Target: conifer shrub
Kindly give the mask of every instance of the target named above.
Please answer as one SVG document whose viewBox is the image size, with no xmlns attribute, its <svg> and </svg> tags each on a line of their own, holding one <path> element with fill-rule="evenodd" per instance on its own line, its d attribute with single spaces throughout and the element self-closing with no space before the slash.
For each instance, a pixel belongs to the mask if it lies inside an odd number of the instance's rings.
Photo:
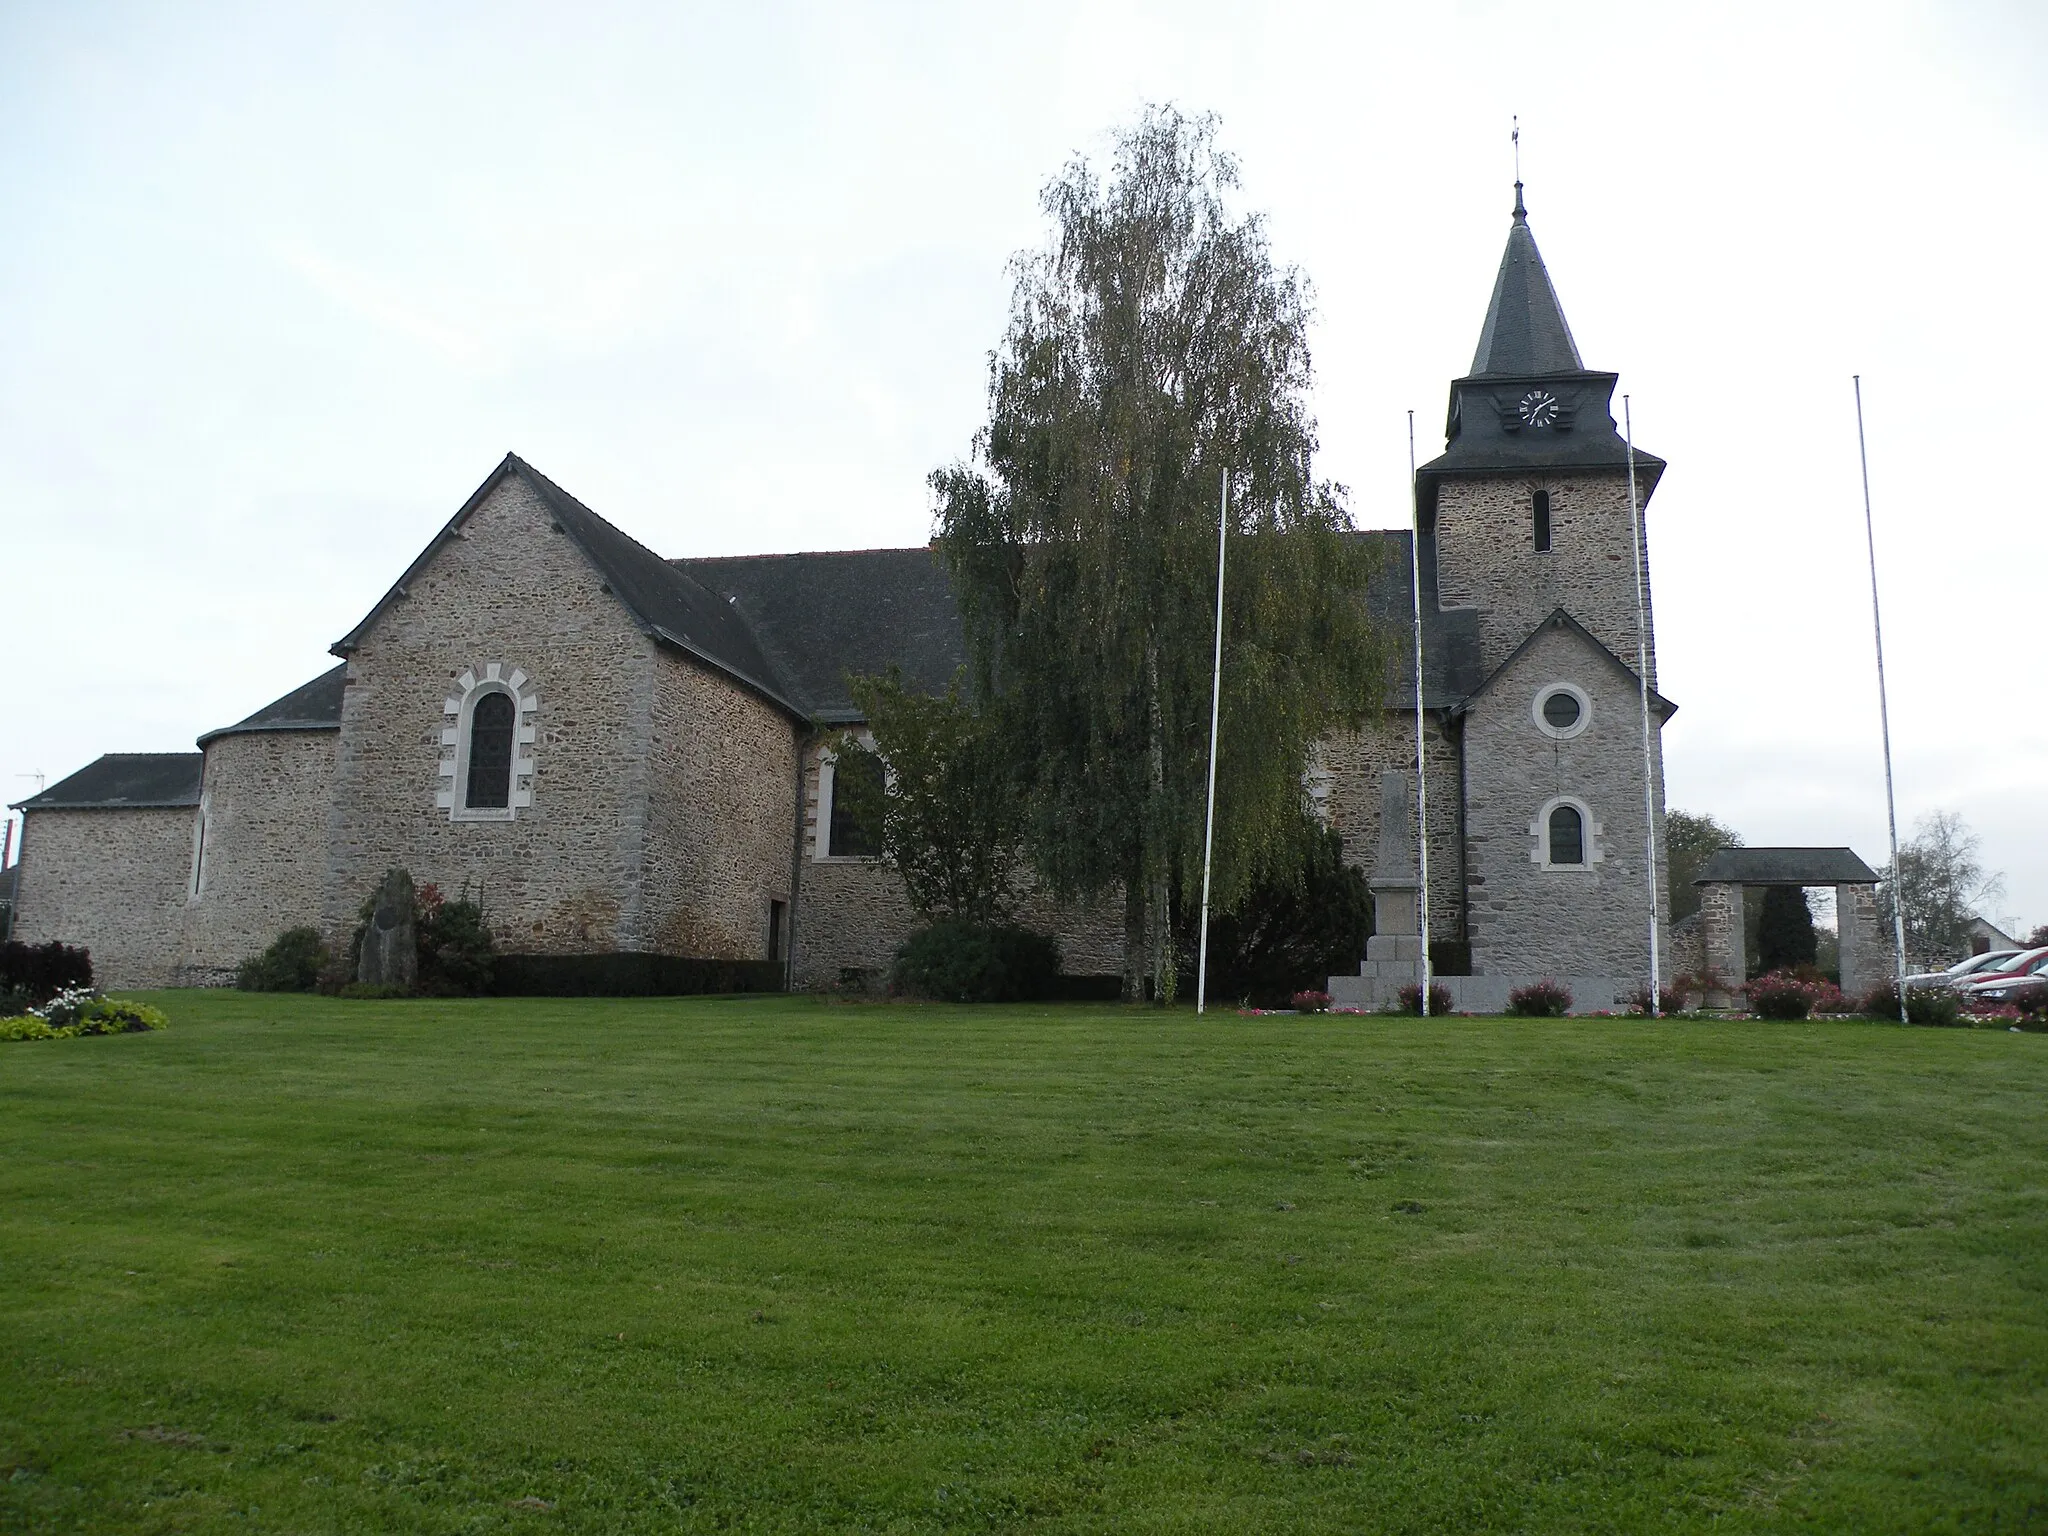
<svg viewBox="0 0 2048 1536">
<path fill-rule="evenodd" d="M 929 1000 L 967 1003 L 1037 1001 L 1053 997 L 1058 987 L 1060 957 L 1057 943 L 1051 936 L 1012 926 L 941 921 L 915 933 L 898 949 L 891 975 L 891 988 L 900 993 Z"/>
<path fill-rule="evenodd" d="M 329 952 L 317 928 L 306 926 L 285 930 L 262 952 L 245 960 L 237 968 L 235 985 L 242 990 L 265 992 L 309 992 L 315 990 L 329 959 Z"/>
<path fill-rule="evenodd" d="M 1557 981 L 1546 978 L 1512 990 L 1508 997 L 1507 1013 L 1514 1016 L 1529 1017 L 1564 1017 L 1569 1011 L 1573 1001 L 1571 993 Z"/>
</svg>

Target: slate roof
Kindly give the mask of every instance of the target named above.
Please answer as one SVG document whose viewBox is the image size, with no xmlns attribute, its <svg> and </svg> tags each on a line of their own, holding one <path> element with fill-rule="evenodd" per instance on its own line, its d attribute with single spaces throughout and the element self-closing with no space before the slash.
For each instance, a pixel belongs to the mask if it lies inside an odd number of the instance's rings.
<svg viewBox="0 0 2048 1536">
<path fill-rule="evenodd" d="M 1823 886 L 1841 884 L 1878 884 L 1882 878 L 1848 847 L 1724 847 L 1711 854 L 1693 884 L 1734 883 L 1753 885 Z"/>
<path fill-rule="evenodd" d="M 1502 375 L 1520 377 L 1584 372 L 1584 366 L 1548 273 L 1527 222 L 1522 183 L 1517 180 L 1513 220 L 1471 369 L 1471 377 Z"/>
<path fill-rule="evenodd" d="M 538 494 L 566 535 L 578 546 L 642 630 L 657 640 L 702 660 L 802 719 L 805 710 L 784 688 L 744 620 L 732 612 L 732 605 L 583 505 L 510 452 L 365 618 L 331 649 L 345 657 L 384 611 L 407 593 L 411 583 L 451 539 L 459 536 L 462 524 L 507 477 L 518 476 Z"/>
<path fill-rule="evenodd" d="M 847 674 L 880 674 L 895 664 L 910 686 L 941 692 L 967 659 L 964 636 L 948 572 L 934 549 L 918 547 L 675 560 L 674 567 L 717 598 L 749 628 L 783 694 L 811 718 L 836 725 L 860 718 L 846 687 Z"/>
<path fill-rule="evenodd" d="M 203 753 L 109 753 L 29 799 L 15 803 L 10 808 L 29 810 L 149 808 L 197 806 L 200 796 Z"/>
<path fill-rule="evenodd" d="M 330 669 L 236 723 L 207 733 L 198 738 L 197 745 L 202 748 L 215 739 L 233 734 L 275 731 L 339 730 L 346 672 L 345 662 Z"/>
<path fill-rule="evenodd" d="M 1512 223 L 1469 375 L 1452 383 L 1445 452 L 1418 470 L 1418 497 L 1426 519 L 1433 515 L 1438 482 L 1446 474 L 1524 474 L 1587 468 L 1616 468 L 1627 464 L 1627 447 L 1614 422 L 1612 396 L 1619 375 L 1585 368 L 1528 222 L 1518 181 Z M 1541 388 L 1561 401 L 1568 411 L 1554 427 L 1510 429 L 1500 414 L 1530 388 Z M 1663 460 L 1638 448 L 1635 455 L 1641 498 L 1648 500 L 1666 466 Z"/>
</svg>

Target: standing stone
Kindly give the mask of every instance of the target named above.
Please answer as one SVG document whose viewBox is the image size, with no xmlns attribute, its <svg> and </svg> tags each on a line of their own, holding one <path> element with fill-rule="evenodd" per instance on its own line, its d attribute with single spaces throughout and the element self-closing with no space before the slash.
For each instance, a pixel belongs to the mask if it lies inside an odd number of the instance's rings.
<svg viewBox="0 0 2048 1536">
<path fill-rule="evenodd" d="M 372 915 L 363 939 L 355 980 L 364 985 L 411 991 L 417 987 L 418 961 L 414 884 L 408 871 L 401 868 L 389 869 L 377 890 Z"/>
</svg>

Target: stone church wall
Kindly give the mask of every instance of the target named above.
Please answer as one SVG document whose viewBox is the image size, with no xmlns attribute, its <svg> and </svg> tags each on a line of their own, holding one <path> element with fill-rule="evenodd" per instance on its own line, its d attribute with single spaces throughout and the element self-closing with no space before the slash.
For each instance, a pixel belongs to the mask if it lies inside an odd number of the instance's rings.
<svg viewBox="0 0 2048 1536">
<path fill-rule="evenodd" d="M 97 985 L 117 989 L 174 985 L 182 922 L 189 885 L 196 807 L 33 811 L 25 816 L 14 937 L 35 945 L 53 940 L 90 949 Z"/>
<path fill-rule="evenodd" d="M 789 902 L 792 844 L 796 828 L 797 729 L 784 714 L 700 664 L 666 651 L 655 658 L 651 737 L 646 898 L 647 947 L 661 952 L 709 958 L 760 959 L 768 957 L 771 901 Z"/>
<path fill-rule="evenodd" d="M 1631 667 L 1637 655 L 1637 619 L 1628 484 L 1625 472 L 1584 470 L 1550 476 L 1447 479 L 1439 489 L 1436 516 L 1437 577 L 1440 602 L 1445 608 L 1469 606 L 1479 609 L 1482 654 L 1488 671 L 1500 664 L 1546 616 L 1561 606 Z M 1534 547 L 1531 495 L 1539 485 L 1551 491 L 1551 551 L 1539 554 Z M 1654 613 L 1649 678 L 1655 688 Z"/>
<path fill-rule="evenodd" d="M 361 640 L 350 660 L 329 830 L 325 927 L 345 942 L 361 904 L 388 866 L 403 866 L 452 895 L 468 892 L 482 903 L 501 948 L 525 952 L 584 952 L 648 947 L 642 902 L 647 842 L 649 729 L 656 665 L 655 649 L 565 533 L 555 530 L 547 506 L 517 477 L 507 477 Z M 462 674 L 494 662 L 527 673 L 520 692 L 536 697 L 535 741 L 519 749 L 533 758 L 532 801 L 510 821 L 453 821 L 436 796 L 442 789 L 443 734 L 454 722 L 443 710 Z"/>
<path fill-rule="evenodd" d="M 806 749 L 799 907 L 793 951 L 792 984 L 796 990 L 817 990 L 845 986 L 878 989 L 884 984 L 898 945 L 921 924 L 895 871 L 877 859 L 820 858 L 820 769 L 825 747 L 814 741 Z M 1062 906 L 1037 895 L 1026 895 L 1015 916 L 1023 926 L 1053 934 L 1060 943 L 1063 972 L 1072 975 L 1120 974 L 1124 962 L 1121 899 L 1090 906 Z"/>
<path fill-rule="evenodd" d="M 1400 771 L 1412 781 L 1415 762 L 1415 719 L 1412 711 L 1390 711 L 1365 731 L 1331 737 L 1322 744 L 1322 760 L 1330 776 L 1326 804 L 1330 825 L 1342 834 L 1346 861 L 1372 875 L 1380 834 L 1380 782 L 1382 770 Z M 1432 716 L 1427 721 L 1428 810 L 1431 932 L 1437 941 L 1464 937 L 1464 885 L 1459 744 L 1455 725 L 1448 734 L 1441 720 Z"/>
<path fill-rule="evenodd" d="M 336 756 L 337 732 L 327 731 L 243 732 L 216 737 L 206 745 L 202 811 L 204 825 L 196 895 L 185 905 L 179 975 L 182 984 L 225 984 L 241 961 L 259 952 L 287 928 L 321 923 L 326 866 L 325 838 Z"/>
<path fill-rule="evenodd" d="M 1474 705 L 1466 721 L 1468 917 L 1475 972 L 1493 975 L 1610 977 L 1634 983 L 1648 979 L 1647 904 L 1639 697 L 1635 683 L 1568 629 L 1546 629 Z M 1545 869 L 1536 857 L 1540 829 L 1532 827 L 1547 803 L 1560 796 L 1575 797 L 1588 810 L 1592 861 L 1583 869 Z M 1533 706 L 1538 694 L 1557 681 L 1578 686 L 1590 700 L 1590 720 L 1581 734 L 1562 740 L 1550 738 L 1534 723 Z M 1657 894 L 1660 943 L 1668 931 L 1668 875 L 1663 854 L 1661 748 L 1657 760 L 1656 808 L 1659 825 Z"/>
</svg>

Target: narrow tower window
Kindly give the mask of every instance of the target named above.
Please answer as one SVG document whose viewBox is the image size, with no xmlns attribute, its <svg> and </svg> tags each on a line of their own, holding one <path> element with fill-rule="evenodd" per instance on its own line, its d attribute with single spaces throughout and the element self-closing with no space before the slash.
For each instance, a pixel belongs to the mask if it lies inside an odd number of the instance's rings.
<svg viewBox="0 0 2048 1536">
<path fill-rule="evenodd" d="M 474 704 L 469 733 L 469 758 L 464 805 L 469 809 L 506 809 L 510 803 L 510 787 L 516 710 L 510 694 L 495 690 L 483 694 Z"/>
<path fill-rule="evenodd" d="M 1584 831 L 1582 814 L 1572 805 L 1558 805 L 1551 811 L 1548 824 L 1549 842 L 1549 863 L 1553 865 L 1584 865 Z"/>
<path fill-rule="evenodd" d="M 1534 545 L 1536 552 L 1548 552 L 1552 549 L 1550 494 L 1547 489 L 1536 489 L 1533 493 L 1532 502 Z"/>
</svg>

